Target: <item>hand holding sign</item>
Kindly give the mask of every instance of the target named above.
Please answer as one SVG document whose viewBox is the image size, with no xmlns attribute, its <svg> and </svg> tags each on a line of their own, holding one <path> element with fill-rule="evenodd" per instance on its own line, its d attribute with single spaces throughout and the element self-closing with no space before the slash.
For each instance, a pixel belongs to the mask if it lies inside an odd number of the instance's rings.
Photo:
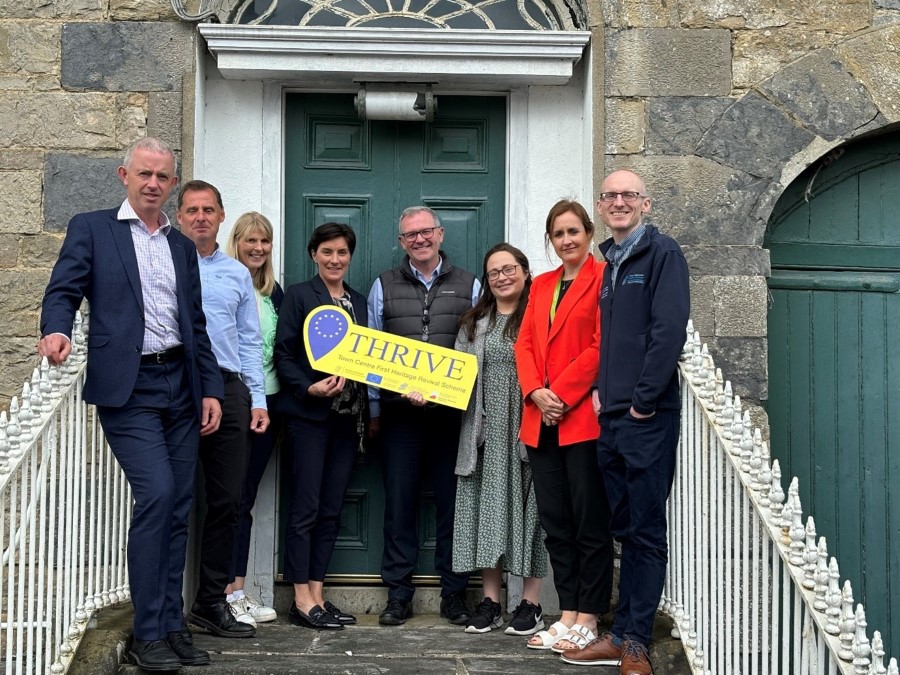
<svg viewBox="0 0 900 675">
<path fill-rule="evenodd" d="M 477 373 L 477 361 L 474 355 L 356 325 L 344 310 L 335 306 L 323 306 L 308 314 L 304 326 L 305 346 L 311 365 L 317 370 L 403 394 L 420 393 L 425 400 L 461 409 L 466 408 Z"/>
</svg>

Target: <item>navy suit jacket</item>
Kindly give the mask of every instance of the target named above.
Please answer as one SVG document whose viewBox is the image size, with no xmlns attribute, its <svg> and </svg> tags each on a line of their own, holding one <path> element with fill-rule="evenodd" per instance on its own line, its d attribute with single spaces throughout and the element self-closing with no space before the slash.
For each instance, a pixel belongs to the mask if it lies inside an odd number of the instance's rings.
<svg viewBox="0 0 900 675">
<path fill-rule="evenodd" d="M 40 327 L 42 336 L 54 333 L 71 334 L 75 314 L 84 297 L 90 305 L 87 370 L 83 396 L 86 402 L 103 406 L 120 407 L 128 401 L 133 391 L 140 365 L 144 334 L 144 308 L 140 277 L 129 221 L 117 219 L 117 208 L 75 215 L 71 220 L 43 299 Z M 192 394 L 199 416 L 203 397 L 224 398 L 222 377 L 211 348 L 201 302 L 201 290 L 195 245 L 173 227 L 167 236 L 175 271 L 179 326 L 185 352 L 185 362 Z"/>
<path fill-rule="evenodd" d="M 330 294 L 321 278 L 317 273 L 310 280 L 292 285 L 287 290 L 279 313 L 274 351 L 274 357 L 279 380 L 283 393 L 280 406 L 283 413 L 312 420 L 324 420 L 331 409 L 333 399 L 308 395 L 309 386 L 329 376 L 330 374 L 314 370 L 309 362 L 302 333 L 307 315 L 317 307 L 334 304 Z M 344 288 L 349 292 L 357 325 L 367 326 L 367 299 L 345 283 Z M 364 405 L 368 405 L 366 392 L 363 388 Z"/>
</svg>

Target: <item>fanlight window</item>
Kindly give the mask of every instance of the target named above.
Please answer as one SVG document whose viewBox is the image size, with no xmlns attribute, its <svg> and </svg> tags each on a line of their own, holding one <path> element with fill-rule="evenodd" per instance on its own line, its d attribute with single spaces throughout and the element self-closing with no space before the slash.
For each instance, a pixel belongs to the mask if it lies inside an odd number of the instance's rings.
<svg viewBox="0 0 900 675">
<path fill-rule="evenodd" d="M 510 30 L 585 30 L 587 25 L 584 9 L 578 0 L 241 0 L 237 2 L 226 0 L 202 1 L 200 15 L 188 16 L 181 0 L 172 0 L 173 6 L 181 18 L 197 20 L 204 18 L 218 19 L 221 23 L 334 27 L 421 28 Z"/>
</svg>

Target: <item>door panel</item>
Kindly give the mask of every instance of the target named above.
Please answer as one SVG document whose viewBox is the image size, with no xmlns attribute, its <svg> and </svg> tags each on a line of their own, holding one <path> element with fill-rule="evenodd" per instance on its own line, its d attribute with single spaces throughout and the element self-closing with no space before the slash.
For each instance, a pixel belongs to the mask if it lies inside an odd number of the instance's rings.
<svg viewBox="0 0 900 675">
<path fill-rule="evenodd" d="M 436 121 L 430 124 L 359 120 L 354 111 L 352 94 L 288 94 L 286 98 L 285 235 L 285 283 L 290 284 L 310 278 L 315 270 L 305 249 L 311 232 L 318 224 L 333 221 L 351 225 L 358 239 L 348 278 L 349 284 L 366 296 L 378 273 L 399 265 L 404 255 L 397 238 L 399 213 L 407 206 L 425 204 L 437 212 L 446 231 L 443 248 L 453 263 L 479 274 L 484 253 L 492 245 L 504 239 L 505 151 L 506 100 L 502 97 L 440 96 Z M 341 530 L 328 574 L 345 578 L 380 574 L 384 501 L 379 448 L 374 443 L 358 460 L 342 512 Z M 435 531 L 433 495 L 424 488 L 419 509 L 420 554 L 417 575 L 432 575 Z M 281 511 L 282 530 L 287 517 L 287 500 Z M 289 494 L 289 480 L 282 493 Z"/>
<path fill-rule="evenodd" d="M 781 461 L 785 480 L 799 476 L 804 514 L 814 516 L 819 536 L 826 536 L 830 553 L 837 556 L 842 578 L 850 578 L 856 600 L 865 604 L 870 629 L 881 630 L 889 654 L 900 652 L 900 504 L 892 487 L 900 467 L 900 206 L 895 187 L 900 177 L 900 137 L 887 137 L 847 147 L 838 160 L 825 168 L 812 167 L 788 188 L 773 213 L 766 242 L 772 253 L 771 302 L 769 313 L 769 413 L 772 455 Z"/>
</svg>

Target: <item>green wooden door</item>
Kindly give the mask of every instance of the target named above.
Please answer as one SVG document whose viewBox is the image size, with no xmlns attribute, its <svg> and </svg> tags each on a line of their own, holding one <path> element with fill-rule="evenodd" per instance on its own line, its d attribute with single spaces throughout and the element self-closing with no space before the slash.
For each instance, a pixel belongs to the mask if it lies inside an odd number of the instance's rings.
<svg viewBox="0 0 900 675">
<path fill-rule="evenodd" d="M 827 538 L 830 554 L 838 557 L 842 579 L 850 578 L 856 601 L 865 603 L 869 630 L 881 630 L 889 654 L 900 653 L 900 513 L 900 501 L 893 483 L 900 474 L 900 190 L 900 137 L 857 144 L 835 154 L 827 166 L 814 167 L 799 177 L 782 196 L 771 218 L 767 244 L 771 252 L 772 267 L 769 321 L 769 398 L 767 406 L 771 427 L 773 455 L 781 461 L 785 477 L 799 476 L 804 515 L 813 514 L 819 535 Z M 810 183 L 812 187 L 808 201 L 804 196 Z"/>
<path fill-rule="evenodd" d="M 286 99 L 285 162 L 285 282 L 289 284 L 308 279 L 315 271 L 305 249 L 312 229 L 325 221 L 348 223 L 357 234 L 357 246 L 348 278 L 350 284 L 366 296 L 377 274 L 399 264 L 404 254 L 398 243 L 398 215 L 407 206 L 424 204 L 437 211 L 445 228 L 444 249 L 454 263 L 479 274 L 483 255 L 490 246 L 504 239 L 505 151 L 506 99 L 502 97 L 439 96 L 438 114 L 433 124 L 358 120 L 350 94 L 289 94 Z M 329 570 L 330 575 L 346 578 L 380 574 L 384 501 L 379 447 L 375 444 L 359 458 L 343 509 L 341 532 Z M 417 574 L 433 575 L 434 527 L 433 495 L 424 491 L 419 521 L 420 553 Z"/>
</svg>

